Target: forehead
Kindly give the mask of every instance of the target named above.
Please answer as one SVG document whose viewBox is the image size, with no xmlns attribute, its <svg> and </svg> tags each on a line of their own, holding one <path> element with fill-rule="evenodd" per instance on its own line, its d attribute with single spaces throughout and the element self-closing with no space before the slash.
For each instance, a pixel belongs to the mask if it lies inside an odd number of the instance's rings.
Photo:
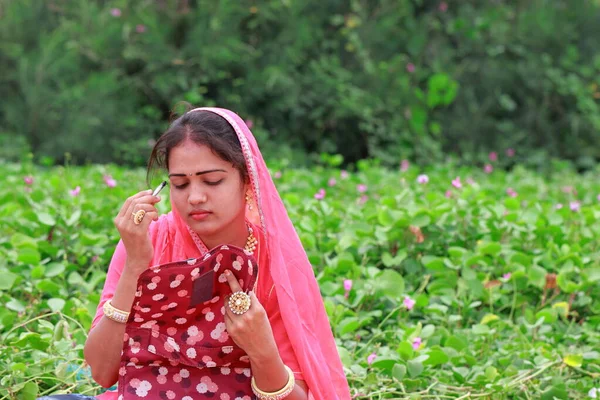
<svg viewBox="0 0 600 400">
<path fill-rule="evenodd" d="M 169 162 L 168 169 L 169 173 L 193 173 L 206 170 L 215 169 L 222 169 L 228 171 L 234 170 L 233 165 L 229 162 L 222 159 L 211 150 L 208 146 L 200 145 L 190 141 L 186 141 L 175 147 L 169 152 Z"/>
</svg>

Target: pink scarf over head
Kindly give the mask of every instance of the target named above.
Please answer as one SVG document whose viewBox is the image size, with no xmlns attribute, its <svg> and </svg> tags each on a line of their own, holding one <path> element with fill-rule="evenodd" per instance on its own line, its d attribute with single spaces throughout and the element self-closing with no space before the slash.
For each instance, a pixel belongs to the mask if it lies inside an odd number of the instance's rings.
<svg viewBox="0 0 600 400">
<path fill-rule="evenodd" d="M 314 272 L 272 179 L 253 135 L 242 119 L 232 111 L 218 108 L 198 108 L 191 111 L 209 111 L 221 116 L 233 127 L 241 144 L 252 188 L 252 209 L 246 207 L 246 218 L 257 231 L 259 272 L 257 280 L 261 281 L 261 272 L 270 271 L 278 301 L 281 317 L 304 379 L 310 391 L 310 397 L 316 400 L 350 400 L 349 389 Z M 196 233 L 190 229 L 171 202 L 171 212 L 150 225 L 150 234 L 154 248 L 153 265 L 192 258 L 200 257 L 208 250 Z M 114 253 L 102 299 L 92 326 L 102 317 L 102 303 L 108 299 L 107 286 L 115 287 L 118 276 L 110 273 L 111 268 L 121 269 L 127 255 L 121 242 Z M 115 282 L 107 282 L 109 278 Z"/>
<path fill-rule="evenodd" d="M 190 112 L 202 110 L 213 112 L 226 119 L 235 130 L 242 147 L 252 187 L 254 201 L 256 205 L 246 216 L 253 225 L 260 227 L 262 240 L 259 258 L 261 264 L 268 264 L 274 284 L 284 325 L 297 358 L 303 376 L 313 397 L 317 400 L 350 399 L 349 389 L 314 272 L 272 179 L 255 139 L 248 127 L 238 115 L 231 111 L 218 108 L 198 108 Z"/>
</svg>

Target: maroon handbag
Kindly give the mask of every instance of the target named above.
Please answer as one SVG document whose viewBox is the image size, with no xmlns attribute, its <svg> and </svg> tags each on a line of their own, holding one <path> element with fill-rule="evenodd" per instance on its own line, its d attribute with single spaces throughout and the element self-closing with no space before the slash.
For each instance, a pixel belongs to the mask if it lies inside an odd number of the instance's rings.
<svg viewBox="0 0 600 400">
<path fill-rule="evenodd" d="M 249 359 L 245 352 L 235 344 L 226 331 L 225 320 L 225 296 L 231 294 L 231 290 L 223 272 L 229 269 L 238 280 L 243 291 L 253 290 L 258 276 L 258 268 L 254 258 L 236 246 L 220 246 L 208 252 L 203 258 L 170 263 L 149 268 L 139 276 L 137 290 L 126 327 L 119 377 L 119 400 L 126 400 L 142 398 L 171 400 L 176 399 L 190 400 L 203 399 L 233 400 L 237 398 L 249 400 L 253 398 L 250 384 L 251 374 Z"/>
</svg>

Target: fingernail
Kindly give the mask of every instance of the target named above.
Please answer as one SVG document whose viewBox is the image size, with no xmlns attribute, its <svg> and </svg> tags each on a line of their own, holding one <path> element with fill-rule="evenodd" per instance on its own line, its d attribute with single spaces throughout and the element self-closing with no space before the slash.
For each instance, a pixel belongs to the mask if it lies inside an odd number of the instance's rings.
<svg viewBox="0 0 600 400">
<path fill-rule="evenodd" d="M 146 190 L 146 193 L 150 193 L 154 192 L 150 189 Z"/>
<path fill-rule="evenodd" d="M 231 274 L 232 273 L 228 270 L 227 270 L 224 272 L 226 276 L 230 276 Z"/>
</svg>

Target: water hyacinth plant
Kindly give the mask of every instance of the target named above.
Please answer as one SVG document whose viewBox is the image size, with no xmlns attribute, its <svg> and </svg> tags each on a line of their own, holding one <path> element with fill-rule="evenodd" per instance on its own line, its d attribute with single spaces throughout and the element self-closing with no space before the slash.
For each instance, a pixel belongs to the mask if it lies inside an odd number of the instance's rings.
<svg viewBox="0 0 600 400">
<path fill-rule="evenodd" d="M 479 164 L 470 169 L 441 164 L 422 171 L 406 162 L 406 168 L 385 171 L 374 162 L 361 162 L 353 170 L 291 169 L 283 164 L 272 164 L 272 174 L 316 273 L 354 399 L 444 398 L 510 399 L 515 398 L 584 398 L 596 395 L 600 377 L 599 331 L 600 315 L 600 232 L 596 222 L 600 212 L 598 171 L 578 176 L 568 165 L 557 164 L 555 174 L 546 177 L 517 166 L 509 173 L 498 167 L 487 173 Z M 101 166 L 41 168 L 25 165 L 0 165 L 6 189 L 1 202 L 0 295 L 4 307 L 0 309 L 0 398 L 30 398 L 63 390 L 93 395 L 103 390 L 92 382 L 81 353 L 118 235 L 111 221 L 125 199 L 143 187 L 144 171 Z M 165 189 L 159 211 L 168 211 L 168 193 Z M 335 185 L 327 184 L 332 177 L 338 178 Z M 136 182 L 127 187 L 116 182 Z"/>
</svg>

